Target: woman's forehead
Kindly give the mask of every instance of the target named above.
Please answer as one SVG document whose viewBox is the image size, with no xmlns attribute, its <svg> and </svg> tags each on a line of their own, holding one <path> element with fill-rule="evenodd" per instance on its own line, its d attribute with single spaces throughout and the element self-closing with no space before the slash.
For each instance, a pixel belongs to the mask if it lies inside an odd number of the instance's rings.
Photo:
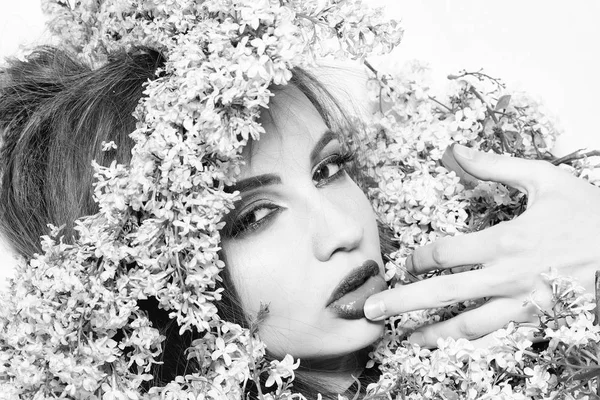
<svg viewBox="0 0 600 400">
<path fill-rule="evenodd" d="M 266 129 L 271 124 L 276 128 L 283 123 L 290 120 L 296 120 L 306 118 L 308 115 L 314 119 L 323 119 L 309 98 L 303 91 L 293 84 L 290 84 L 283 87 L 280 87 L 274 90 L 274 94 L 269 103 L 269 108 L 262 111 L 260 121 Z"/>
<path fill-rule="evenodd" d="M 265 131 L 259 140 L 250 140 L 242 153 L 245 160 L 250 161 L 257 158 L 260 154 L 269 153 L 273 156 L 277 153 L 292 151 L 296 153 L 310 152 L 313 145 L 328 129 L 327 125 L 317 110 L 305 94 L 296 87 L 289 84 L 289 87 L 277 91 L 268 108 L 262 111 L 260 121 Z M 299 149 L 295 147 L 303 146 Z"/>
</svg>

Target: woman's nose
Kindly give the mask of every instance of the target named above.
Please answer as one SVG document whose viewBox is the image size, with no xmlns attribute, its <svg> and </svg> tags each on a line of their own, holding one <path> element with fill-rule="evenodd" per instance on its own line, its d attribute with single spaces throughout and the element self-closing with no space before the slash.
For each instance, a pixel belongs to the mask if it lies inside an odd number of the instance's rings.
<svg viewBox="0 0 600 400">
<path fill-rule="evenodd" d="M 332 257 L 336 252 L 343 251 L 350 251 L 358 247 L 363 239 L 364 229 L 358 210 L 352 206 L 352 199 L 338 197 L 331 199 L 326 196 L 319 196 L 320 200 L 314 205 L 313 214 L 311 218 L 311 230 L 313 249 L 316 256 L 320 261 L 326 261 Z"/>
</svg>

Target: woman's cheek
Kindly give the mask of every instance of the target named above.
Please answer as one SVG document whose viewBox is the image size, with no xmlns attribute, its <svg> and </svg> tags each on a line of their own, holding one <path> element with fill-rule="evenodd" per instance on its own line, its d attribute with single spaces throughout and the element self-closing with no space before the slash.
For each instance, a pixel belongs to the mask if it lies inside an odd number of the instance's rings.
<svg viewBox="0 0 600 400">
<path fill-rule="evenodd" d="M 283 249 L 279 246 L 265 246 L 262 240 L 253 240 L 242 245 L 227 246 L 228 253 L 233 255 L 228 257 L 228 266 L 231 277 L 245 312 L 250 315 L 255 315 L 259 310 L 262 304 L 268 304 L 277 309 L 277 305 L 287 298 L 291 293 L 284 293 L 286 284 L 284 271 L 288 266 L 285 260 L 293 257 L 282 257 L 281 253 Z"/>
</svg>

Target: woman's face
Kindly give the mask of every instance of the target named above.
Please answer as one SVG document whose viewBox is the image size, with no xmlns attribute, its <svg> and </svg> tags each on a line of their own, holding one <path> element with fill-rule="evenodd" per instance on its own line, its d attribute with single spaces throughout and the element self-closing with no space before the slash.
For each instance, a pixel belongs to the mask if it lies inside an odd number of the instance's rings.
<svg viewBox="0 0 600 400">
<path fill-rule="evenodd" d="M 352 158 L 328 128 L 307 97 L 294 87 L 288 87 L 277 96 L 270 113 L 263 116 L 262 123 L 267 133 L 245 150 L 246 163 L 236 186 L 243 198 L 227 218 L 224 230 L 223 248 L 230 275 L 244 310 L 251 318 L 256 315 L 262 304 L 268 305 L 268 315 L 259 328 L 261 338 L 274 356 L 287 354 L 306 359 L 344 355 L 363 348 L 375 341 L 383 330 L 383 324 L 370 322 L 365 318 L 362 309 L 367 296 L 385 289 L 377 226 L 374 213 L 367 198 L 345 171 Z"/>
</svg>

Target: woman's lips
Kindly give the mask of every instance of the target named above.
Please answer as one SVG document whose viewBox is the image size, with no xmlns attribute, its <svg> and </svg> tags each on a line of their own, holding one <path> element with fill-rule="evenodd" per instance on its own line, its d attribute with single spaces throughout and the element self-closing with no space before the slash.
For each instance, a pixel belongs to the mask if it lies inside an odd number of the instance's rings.
<svg viewBox="0 0 600 400">
<path fill-rule="evenodd" d="M 359 267 L 351 271 L 340 283 L 333 292 L 327 303 L 327 307 L 331 309 L 340 317 L 346 319 L 357 319 L 364 318 L 364 313 L 363 308 L 367 298 L 376 293 L 385 290 L 387 286 L 385 281 L 381 275 L 378 264 L 372 260 L 368 260 Z"/>
</svg>

